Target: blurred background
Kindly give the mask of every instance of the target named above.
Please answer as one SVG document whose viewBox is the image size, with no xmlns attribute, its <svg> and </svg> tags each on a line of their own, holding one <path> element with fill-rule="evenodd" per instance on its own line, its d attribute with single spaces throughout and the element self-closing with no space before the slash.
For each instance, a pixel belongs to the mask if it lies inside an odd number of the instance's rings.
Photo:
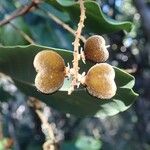
<svg viewBox="0 0 150 150">
<path fill-rule="evenodd" d="M 127 34 L 123 31 L 111 34 L 103 35 L 107 39 L 107 43 L 112 46 L 109 48 L 110 56 L 109 62 L 113 65 L 126 69 L 134 75 L 136 79 L 135 91 L 137 91 L 140 95 L 134 105 L 126 111 L 112 117 L 106 118 L 105 119 L 89 118 L 79 119 L 74 116 L 68 114 L 66 115 L 43 104 L 44 114 L 49 117 L 49 122 L 51 122 L 57 140 L 63 148 L 61 149 L 72 150 L 79 150 L 73 146 L 75 143 L 82 144 L 87 143 L 91 145 L 85 150 L 150 150 L 150 0 L 102 0 L 104 1 L 97 0 L 105 14 L 109 17 L 118 20 L 128 20 L 134 23 L 134 26 L 131 32 Z M 8 80 L 4 80 L 0 74 L 0 150 L 4 150 L 2 146 L 7 140 L 7 145 L 8 149 L 21 150 L 41 150 L 42 144 L 44 143 L 45 139 L 44 135 L 41 130 L 41 122 L 34 110 L 34 108 L 27 104 L 26 100 L 29 99 L 12 84 Z M 14 20 L 13 21 L 13 26 L 9 24 L 0 27 L 0 45 L 26 45 L 30 43 L 17 30 L 21 30 L 32 38 L 36 43 L 47 46 L 68 49 L 73 49 L 72 42 L 74 37 L 60 26 L 54 22 L 47 16 L 36 10 Z M 29 0 L 0 0 L 0 20 L 18 8 L 31 2 Z M 44 6 L 47 10 L 52 11 L 64 19 L 69 20 L 69 16 L 56 11 L 52 6 L 44 4 Z M 72 21 L 70 25 L 75 26 Z"/>
</svg>

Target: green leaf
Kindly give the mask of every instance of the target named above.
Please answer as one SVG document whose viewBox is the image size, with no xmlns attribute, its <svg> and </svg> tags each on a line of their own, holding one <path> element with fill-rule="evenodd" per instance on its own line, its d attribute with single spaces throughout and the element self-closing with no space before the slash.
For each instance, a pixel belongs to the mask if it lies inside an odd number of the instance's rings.
<svg viewBox="0 0 150 150">
<path fill-rule="evenodd" d="M 95 2 L 90 0 L 86 0 L 84 4 L 85 4 L 86 12 L 85 26 L 85 31 L 88 35 L 91 32 L 98 34 L 104 34 L 118 31 L 123 30 L 127 30 L 125 31 L 130 32 L 132 28 L 133 24 L 132 23 L 127 21 L 122 21 L 124 22 L 114 20 L 107 17 L 104 14 L 98 4 L 98 3 Z M 79 20 L 80 12 L 80 8 L 78 3 L 73 1 L 74 0 L 68 1 L 70 0 L 47 0 L 47 2 L 59 10 L 64 12 L 68 12 L 72 19 L 71 20 L 77 24 L 77 23 Z"/>
<path fill-rule="evenodd" d="M 43 101 L 48 105 L 53 107 L 63 112 L 73 114 L 79 117 L 91 116 L 95 116 L 103 118 L 103 117 L 110 116 L 114 115 L 129 108 L 134 101 L 137 96 L 132 89 L 135 81 L 134 77 L 115 67 L 116 76 L 115 80 L 118 88 L 117 93 L 112 99 L 108 100 L 101 100 L 89 95 L 87 91 L 82 87 L 76 90 L 70 95 L 67 94 L 69 80 L 65 80 L 63 87 L 58 91 L 50 95 L 46 95 L 41 93 L 37 91 L 34 85 L 34 81 L 36 74 L 35 70 L 33 66 L 33 61 L 36 54 L 40 51 L 44 49 L 50 49 L 55 51 L 61 55 L 64 59 L 66 63 L 68 62 L 72 63 L 73 53 L 70 51 L 53 48 L 44 47 L 42 46 L 31 45 L 29 46 L 4 47 L 0 47 L 0 71 L 10 76 L 11 76 L 18 88 L 22 91 L 27 95 L 35 97 Z M 89 69 L 89 64 L 84 65 L 82 62 L 80 62 L 81 72 L 85 71 Z"/>
<path fill-rule="evenodd" d="M 27 42 L 17 30 L 10 24 L 7 24 L 1 27 L 0 28 L 0 43 L 4 45 L 8 45 L 10 46 L 17 45 L 25 45 L 30 43 L 28 42 Z M 11 23 L 16 26 L 16 27 L 22 31 L 23 31 L 27 34 L 30 34 L 29 30 L 26 24 L 23 19 L 24 18 L 19 17 L 19 18 L 14 19 Z"/>
<path fill-rule="evenodd" d="M 94 137 L 86 136 L 81 136 L 76 139 L 71 141 L 65 142 L 63 143 L 60 149 L 63 150 L 100 150 L 100 149 L 102 145 L 101 141 L 97 139 L 92 138 Z"/>
<path fill-rule="evenodd" d="M 65 6 L 70 6 L 76 3 L 74 0 L 56 0 L 60 5 Z"/>
</svg>

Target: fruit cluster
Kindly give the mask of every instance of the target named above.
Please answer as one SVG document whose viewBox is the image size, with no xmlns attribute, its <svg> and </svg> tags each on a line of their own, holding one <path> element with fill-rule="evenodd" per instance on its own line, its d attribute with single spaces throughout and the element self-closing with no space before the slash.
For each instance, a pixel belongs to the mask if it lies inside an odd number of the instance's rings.
<svg viewBox="0 0 150 150">
<path fill-rule="evenodd" d="M 91 95 L 101 99 L 109 99 L 113 97 L 116 93 L 117 88 L 114 80 L 115 78 L 115 72 L 112 66 L 106 63 L 104 63 L 108 58 L 109 57 L 109 53 L 105 44 L 105 41 L 103 37 L 98 35 L 94 35 L 87 39 L 87 40 L 84 46 L 84 51 L 85 59 L 93 62 L 97 64 L 90 68 L 86 75 L 84 77 L 81 83 L 85 86 L 87 90 Z M 36 70 L 38 74 L 37 75 L 35 79 L 35 85 L 39 91 L 48 94 L 52 93 L 58 90 L 63 84 L 65 77 L 68 76 L 63 58 L 57 53 L 51 50 L 43 50 L 36 55 L 33 63 Z"/>
</svg>

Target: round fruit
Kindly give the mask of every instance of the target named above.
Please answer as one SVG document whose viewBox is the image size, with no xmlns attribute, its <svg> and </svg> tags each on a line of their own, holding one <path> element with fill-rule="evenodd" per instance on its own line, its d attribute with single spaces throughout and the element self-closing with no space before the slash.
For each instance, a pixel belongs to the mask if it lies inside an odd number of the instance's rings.
<svg viewBox="0 0 150 150">
<path fill-rule="evenodd" d="M 106 64 L 98 64 L 92 67 L 88 72 L 85 79 L 85 83 L 87 87 L 88 92 L 92 95 L 98 98 L 105 99 L 109 99 L 113 97 L 116 93 L 117 88 L 114 80 L 115 74 L 114 70 L 113 69 L 111 65 L 104 63 Z"/>
<path fill-rule="evenodd" d="M 42 71 L 43 72 L 39 72 L 36 77 L 35 80 L 35 85 L 37 89 L 43 93 L 47 94 L 52 93 L 58 90 L 63 84 L 64 80 L 64 75 L 65 77 L 64 73 L 60 72 L 50 72 L 50 73 Z"/>
<path fill-rule="evenodd" d="M 115 72 L 112 66 L 107 63 L 99 63 L 101 64 L 97 64 L 90 68 L 89 73 L 88 71 L 88 76 L 92 76 L 91 77 L 94 75 L 95 76 L 106 76 L 113 79 L 115 78 Z"/>
<path fill-rule="evenodd" d="M 87 89 L 90 94 L 98 98 L 105 99 L 109 99 L 113 97 L 116 93 L 116 85 L 114 81 L 109 78 L 99 76 L 99 77 L 96 78 L 98 79 L 89 80 L 87 83 Z"/>
<path fill-rule="evenodd" d="M 35 68 L 37 71 L 37 72 L 41 70 L 45 70 L 46 71 L 51 70 L 60 71 L 64 71 L 65 67 L 65 64 L 63 58 L 57 53 L 51 50 L 44 50 L 40 52 L 35 56 L 34 61 L 33 63 Z"/>
<path fill-rule="evenodd" d="M 109 53 L 106 47 L 104 38 L 103 37 L 98 35 L 94 35 L 94 36 L 89 37 L 86 42 L 84 46 L 84 50 L 85 56 L 86 59 L 91 61 L 94 62 L 104 62 L 108 59 L 109 55 Z"/>
<path fill-rule="evenodd" d="M 49 94 L 54 92 L 58 90 L 63 84 L 65 77 L 65 64 L 63 58 L 57 53 L 51 50 L 43 50 L 36 55 L 33 63 L 35 68 L 38 73 L 35 79 L 35 85 L 37 89 L 43 93 Z"/>
</svg>

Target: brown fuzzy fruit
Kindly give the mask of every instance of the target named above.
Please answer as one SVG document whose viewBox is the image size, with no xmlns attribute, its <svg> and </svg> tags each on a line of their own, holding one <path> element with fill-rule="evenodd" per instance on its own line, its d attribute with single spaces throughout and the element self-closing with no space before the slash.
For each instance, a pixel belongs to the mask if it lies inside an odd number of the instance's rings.
<svg viewBox="0 0 150 150">
<path fill-rule="evenodd" d="M 58 90 L 63 84 L 65 77 L 65 64 L 63 58 L 57 53 L 53 51 L 47 50 L 43 50 L 36 55 L 33 63 L 35 68 L 38 73 L 35 79 L 35 85 L 37 89 L 43 93 L 50 94 L 48 93 L 52 93 Z"/>
<path fill-rule="evenodd" d="M 62 85 L 64 81 L 64 73 L 60 72 L 51 72 L 49 73 L 45 72 L 42 72 L 38 73 L 35 79 L 35 85 L 37 89 L 43 93 L 47 94 L 52 93 L 58 90 Z"/>
<path fill-rule="evenodd" d="M 91 60 L 90 61 L 99 63 L 100 62 L 104 62 L 108 59 L 109 55 L 109 53 L 106 47 L 104 38 L 103 37 L 98 35 L 94 35 L 94 36 L 89 37 L 86 42 L 84 46 L 85 59 L 86 58 L 87 60 Z"/>
<path fill-rule="evenodd" d="M 113 97 L 116 93 L 117 88 L 114 80 L 115 76 L 115 73 L 111 65 L 104 63 L 105 64 L 101 63 L 103 64 L 97 64 L 90 69 L 87 74 L 85 79 L 85 83 L 87 87 L 88 92 L 92 95 L 98 98 L 105 99 L 109 99 Z"/>
<path fill-rule="evenodd" d="M 35 68 L 37 71 L 37 72 L 41 70 L 46 70 L 44 71 L 51 70 L 60 71 L 64 71 L 65 65 L 63 58 L 57 53 L 51 50 L 44 50 L 40 52 L 35 56 L 34 61 L 33 63 Z"/>
<path fill-rule="evenodd" d="M 115 78 L 115 72 L 112 66 L 107 63 L 99 63 L 101 64 L 97 64 L 92 67 L 91 67 L 89 71 L 90 71 L 89 74 L 93 74 L 96 73 L 99 77 L 99 75 L 102 76 L 108 76 L 113 79 Z"/>
</svg>

